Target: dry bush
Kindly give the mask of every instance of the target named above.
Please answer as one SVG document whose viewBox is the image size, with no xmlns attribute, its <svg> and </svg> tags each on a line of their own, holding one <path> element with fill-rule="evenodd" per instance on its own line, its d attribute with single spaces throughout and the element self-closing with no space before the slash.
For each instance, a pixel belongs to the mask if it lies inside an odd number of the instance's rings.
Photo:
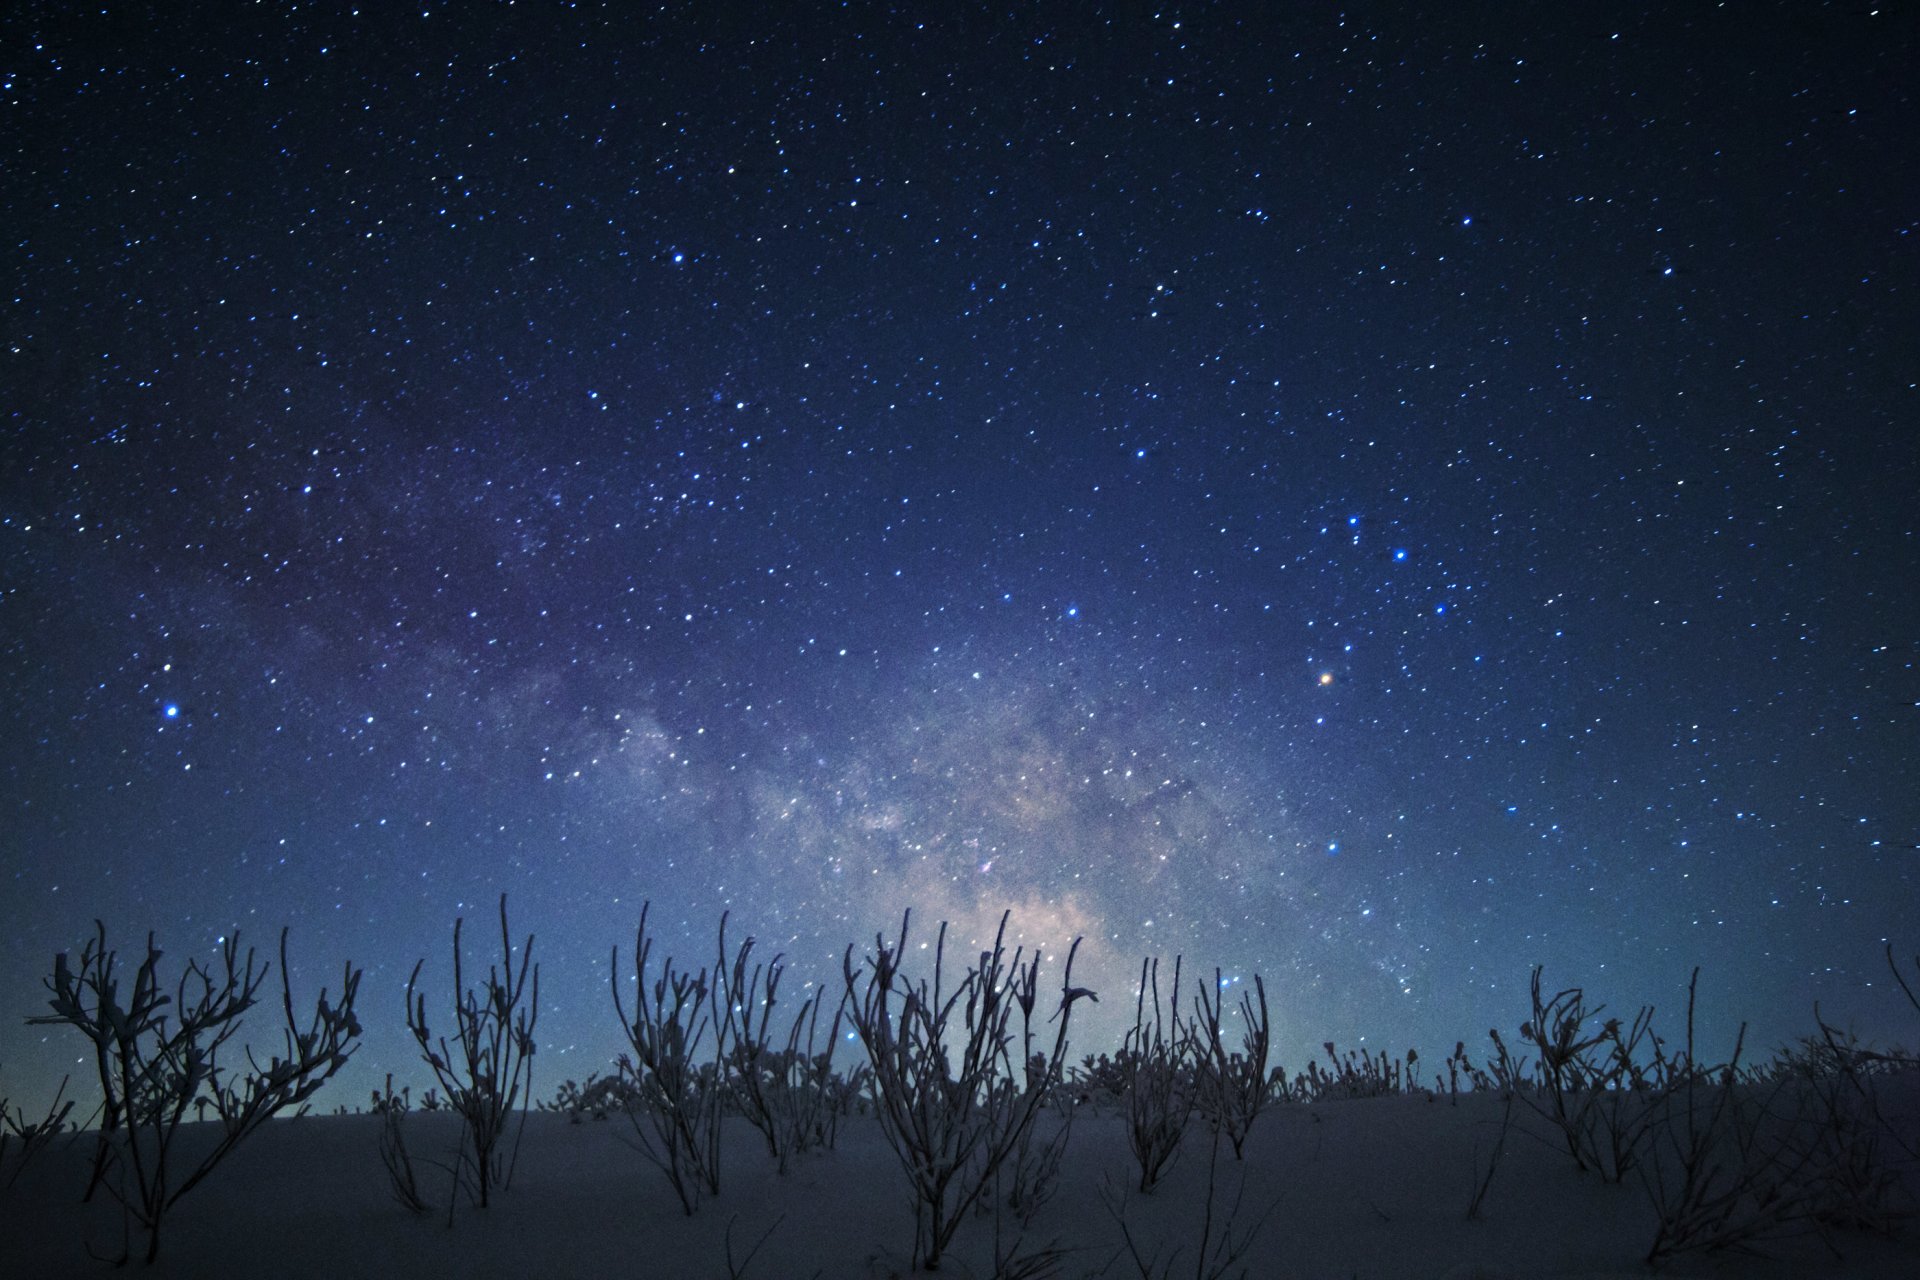
<svg viewBox="0 0 1920 1280">
<path fill-rule="evenodd" d="M 395 1094 L 389 1073 L 384 1089 L 372 1092 L 372 1111 L 381 1118 L 382 1125 L 378 1143 L 379 1153 L 388 1175 L 389 1189 L 395 1201 L 412 1213 L 425 1214 L 428 1209 L 405 1137 L 404 1120 L 410 1108 L 410 1090 L 405 1088 Z"/>
<path fill-rule="evenodd" d="M 623 1114 L 638 1101 L 638 1092 L 631 1082 L 618 1076 L 606 1077 L 591 1072 L 584 1083 L 566 1079 L 558 1088 L 553 1101 L 537 1104 L 540 1110 L 566 1113 L 571 1123 L 580 1124 L 583 1117 L 590 1117 L 597 1122 L 606 1120 L 616 1113 Z"/>
<path fill-rule="evenodd" d="M 900 971 L 910 925 L 909 911 L 893 944 L 878 936 L 873 954 L 856 970 L 851 946 L 843 957 L 843 976 L 849 996 L 849 1022 L 867 1051 L 873 1074 L 873 1094 L 882 1129 L 907 1176 L 915 1206 L 914 1265 L 935 1271 L 966 1213 L 988 1195 L 1060 1080 L 1073 1004 L 1093 992 L 1070 985 L 1077 939 L 1068 953 L 1052 1050 L 1036 1054 L 1034 1016 L 1040 957 L 1017 949 L 1010 963 L 1003 948 L 1008 915 L 1003 915 L 992 947 L 949 989 L 944 960 L 945 924 L 935 942 L 933 983 L 909 981 Z M 1022 1016 L 1017 1055 L 1012 1016 Z"/>
<path fill-rule="evenodd" d="M 1193 1036 L 1179 1015 L 1181 960 L 1176 956 L 1170 999 L 1163 1007 L 1159 987 L 1157 958 L 1144 960 L 1136 996 L 1136 1018 L 1117 1057 L 1123 1077 L 1129 1148 L 1140 1168 L 1139 1191 L 1148 1193 L 1175 1163 L 1183 1136 L 1198 1101 L 1195 1060 L 1198 1052 Z"/>
<path fill-rule="evenodd" d="M 1668 1078 L 1640 1179 L 1659 1220 L 1645 1260 L 1653 1265 L 1684 1253 L 1748 1247 L 1769 1238 L 1811 1231 L 1823 1234 L 1838 1226 L 1891 1226 L 1896 1185 L 1878 1144 L 1879 1130 L 1866 1110 L 1855 1106 L 1847 1073 L 1858 1068 L 1852 1051 L 1837 1041 L 1795 1067 L 1743 1068 L 1744 1023 L 1727 1063 L 1703 1068 L 1694 1052 L 1695 970 L 1689 985 L 1686 1051 L 1668 1060 Z"/>
<path fill-rule="evenodd" d="M 1268 1006 L 1262 979 L 1254 975 L 1254 993 L 1242 992 L 1239 1010 L 1242 1032 L 1239 1051 L 1228 1051 L 1221 1026 L 1225 1002 L 1225 984 L 1216 968 L 1213 993 L 1201 991 L 1196 998 L 1196 1017 L 1192 1036 L 1196 1048 L 1197 1094 L 1199 1110 L 1213 1128 L 1225 1130 L 1237 1161 L 1244 1158 L 1244 1144 L 1253 1123 L 1271 1095 L 1267 1066 L 1271 1044 Z"/>
<path fill-rule="evenodd" d="M 845 992 L 830 1021 L 826 1042 L 830 1052 L 818 1052 L 818 1027 L 824 997 L 818 992 L 801 1003 L 782 1040 L 773 1040 L 773 1019 L 785 966 L 779 954 L 764 966 L 748 964 L 756 941 L 750 936 L 735 955 L 728 955 L 723 914 L 716 973 L 725 977 L 717 998 L 720 1057 L 732 1103 L 762 1135 L 781 1173 L 787 1173 L 792 1156 L 831 1143 L 838 1131 L 830 1048 L 837 1042 L 848 996 Z"/>
<path fill-rule="evenodd" d="M 1638 1162 L 1650 1137 L 1660 1101 L 1674 1078 L 1676 1063 L 1668 1057 L 1663 1041 L 1652 1030 L 1653 1008 L 1644 1006 L 1624 1032 L 1618 1019 L 1608 1019 L 1592 1032 L 1584 1028 L 1597 1021 L 1605 1006 L 1586 1007 L 1583 989 L 1574 986 L 1543 1000 L 1542 970 L 1536 966 L 1530 979 L 1531 1015 L 1520 1029 L 1521 1038 L 1536 1047 L 1539 1055 L 1532 1089 L 1525 1095 L 1529 1106 L 1558 1127 L 1570 1155 L 1581 1170 L 1597 1170 L 1606 1181 L 1619 1183 Z"/>
<path fill-rule="evenodd" d="M 1233 1273 L 1279 1202 L 1277 1197 L 1248 1226 L 1241 1225 L 1248 1170 L 1242 1167 L 1232 1201 L 1224 1206 L 1220 1203 L 1219 1175 L 1222 1128 L 1215 1127 L 1211 1137 L 1204 1205 L 1197 1223 L 1191 1274 L 1198 1280 L 1224 1280 Z M 1100 1188 L 1103 1206 L 1122 1233 L 1122 1248 L 1113 1261 L 1125 1256 L 1140 1280 L 1172 1280 L 1186 1245 L 1177 1245 L 1162 1259 L 1158 1250 L 1147 1254 L 1129 1227 L 1125 1189 L 1118 1190 L 1110 1180 Z M 1243 1268 L 1237 1273 L 1244 1278 L 1248 1272 Z M 1179 1274 L 1188 1274 L 1183 1266 Z"/>
<path fill-rule="evenodd" d="M 1376 1053 L 1368 1049 L 1350 1050 L 1343 1056 L 1338 1051 L 1331 1040 L 1322 1046 L 1331 1066 L 1323 1068 L 1316 1062 L 1310 1062 L 1305 1072 L 1296 1076 L 1289 1090 L 1292 1097 L 1311 1102 L 1347 1101 L 1364 1098 L 1393 1096 L 1412 1090 L 1412 1069 L 1418 1059 L 1415 1051 L 1410 1050 L 1405 1059 L 1395 1059 L 1384 1051 Z"/>
<path fill-rule="evenodd" d="M 10 1187 L 34 1158 L 64 1129 L 65 1123 L 75 1104 L 72 1099 L 63 1100 L 69 1078 L 63 1077 L 60 1087 L 43 1118 L 37 1121 L 29 1121 L 24 1108 L 12 1106 L 10 1097 L 0 1096 L 0 1168 L 4 1168 L 9 1149 L 17 1140 L 16 1162 L 4 1185 Z"/>
<path fill-rule="evenodd" d="M 361 1030 L 353 1009 L 361 972 L 346 965 L 337 1009 L 321 991 L 313 1015 L 303 1027 L 295 1015 L 288 974 L 285 929 L 279 938 L 285 1056 L 273 1055 L 264 1066 L 247 1050 L 245 1070 L 228 1070 L 219 1063 L 220 1050 L 239 1032 L 245 1014 L 257 1003 L 270 965 L 257 963 L 251 948 L 241 960 L 236 934 L 222 942 L 218 974 L 193 960 L 168 996 L 157 973 L 162 955 L 151 934 L 128 1001 L 122 1005 L 116 952 L 107 947 L 104 924 L 96 921 L 96 937 L 84 946 L 76 968 L 66 953 L 56 956 L 54 974 L 46 981 L 53 1013 L 29 1019 L 29 1024 L 74 1026 L 92 1043 L 102 1096 L 102 1117 L 86 1199 L 102 1187 L 123 1209 L 122 1263 L 131 1255 L 131 1227 L 136 1224 L 147 1233 L 146 1261 L 157 1257 L 165 1215 L 241 1142 L 269 1118 L 290 1107 L 300 1109 L 349 1060 Z M 184 1172 L 175 1161 L 175 1138 L 189 1108 L 210 1108 L 215 1112 L 221 1131 L 213 1146 Z"/>
<path fill-rule="evenodd" d="M 407 1026 L 447 1096 L 446 1104 L 463 1118 L 463 1140 L 456 1175 L 478 1207 L 488 1207 L 493 1190 L 510 1187 L 514 1164 L 499 1147 L 516 1104 L 522 1111 L 522 1131 L 532 1092 L 532 1065 L 539 1000 L 539 970 L 531 964 L 534 936 L 527 935 L 517 972 L 514 965 L 504 893 L 499 903 L 501 963 L 490 967 L 482 990 L 465 987 L 461 941 L 463 918 L 456 919 L 453 936 L 455 1038 L 451 1046 L 444 1036 L 435 1038 L 428 1023 L 425 997 L 416 993 L 423 960 L 417 963 L 405 988 Z"/>
<path fill-rule="evenodd" d="M 720 1127 L 727 1097 L 716 1064 L 727 1056 L 735 1023 L 716 1014 L 718 984 L 704 967 L 692 975 L 676 967 L 671 955 L 664 960 L 659 975 L 648 981 L 654 942 L 646 933 L 650 902 L 643 904 L 634 947 L 635 1009 L 630 1019 L 621 996 L 617 945 L 613 952 L 611 970 L 615 1007 L 633 1055 L 619 1057 L 620 1078 L 631 1090 L 627 1113 L 634 1130 L 636 1149 L 667 1178 L 687 1215 L 693 1214 L 703 1195 L 718 1195 L 720 1178 Z M 714 1051 L 703 1066 L 698 1058 L 710 1031 L 715 1037 Z M 721 968 L 725 968 L 724 915 L 721 924 Z"/>
</svg>

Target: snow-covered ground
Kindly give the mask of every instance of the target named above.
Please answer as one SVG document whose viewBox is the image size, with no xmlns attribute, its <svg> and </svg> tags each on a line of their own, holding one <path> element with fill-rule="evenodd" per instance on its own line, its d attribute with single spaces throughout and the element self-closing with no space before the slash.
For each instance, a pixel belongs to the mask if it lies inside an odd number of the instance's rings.
<svg viewBox="0 0 1920 1280">
<path fill-rule="evenodd" d="M 1465 1211 L 1499 1133 L 1500 1103 L 1491 1096 L 1412 1096 L 1273 1106 L 1258 1118 L 1241 1165 L 1223 1141 L 1214 1166 L 1207 1128 L 1195 1118 L 1172 1174 L 1150 1194 L 1139 1193 L 1122 1117 L 1110 1106 L 1076 1111 L 1059 1188 L 1023 1234 L 1010 1211 L 983 1212 L 964 1222 L 941 1274 L 1137 1278 L 1142 1268 L 1124 1250 L 1121 1216 L 1158 1276 L 1213 1275 L 1197 1257 L 1210 1221 L 1214 1247 L 1225 1232 L 1245 1250 L 1224 1275 L 1272 1278 L 1640 1277 L 1656 1219 L 1637 1177 L 1615 1186 L 1578 1171 L 1549 1126 L 1520 1106 L 1479 1220 Z M 439 1214 L 415 1217 L 394 1203 L 377 1147 L 379 1116 L 315 1116 L 270 1122 L 176 1207 L 168 1222 L 156 1275 L 196 1280 L 318 1277 L 635 1277 L 863 1280 L 908 1274 L 914 1221 L 904 1177 L 875 1119 L 849 1117 L 835 1149 L 806 1155 L 781 1177 L 754 1130 L 730 1119 L 720 1195 L 685 1217 L 664 1179 L 627 1144 L 628 1124 L 537 1112 L 529 1118 L 512 1186 L 484 1213 L 459 1201 L 451 1229 L 444 1211 L 447 1174 L 428 1169 L 426 1186 L 443 1200 Z M 80 1206 L 92 1134 L 63 1135 L 0 1198 L 0 1273 L 14 1280 L 106 1273 L 89 1255 L 119 1252 L 119 1213 L 111 1203 Z M 1660 1275 L 1774 1278 L 1920 1276 L 1920 1233 L 1912 1223 L 1892 1238 L 1853 1230 L 1767 1241 L 1758 1253 L 1691 1254 L 1662 1266 Z M 405 1122 L 415 1159 L 446 1159 L 459 1135 L 454 1117 L 414 1113 Z M 1911 1072 L 1884 1085 L 1883 1109 L 1910 1142 L 1920 1131 L 1920 1083 Z M 996 1259 L 1051 1249 L 1062 1250 L 1054 1269 L 996 1270 Z M 1899 1169 L 1907 1205 L 1920 1184 L 1910 1162 Z M 729 1271 L 728 1236 L 736 1265 L 765 1236 L 751 1264 Z M 206 1142 L 208 1126 L 188 1126 L 182 1143 Z"/>
</svg>

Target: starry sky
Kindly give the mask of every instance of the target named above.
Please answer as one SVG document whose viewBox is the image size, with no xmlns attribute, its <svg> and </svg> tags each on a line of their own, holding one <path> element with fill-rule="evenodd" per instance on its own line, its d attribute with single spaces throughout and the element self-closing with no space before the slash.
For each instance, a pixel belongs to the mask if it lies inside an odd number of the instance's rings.
<svg viewBox="0 0 1920 1280">
<path fill-rule="evenodd" d="M 9 5 L 0 21 L 4 348 L 0 353 L 0 1067 L 17 1100 L 45 1095 L 86 1047 L 73 1032 L 28 1026 L 55 951 L 79 948 L 98 916 L 124 949 L 154 929 L 172 964 L 288 927 L 300 997 L 360 963 L 366 1046 L 323 1105 L 358 1102 L 385 1072 L 427 1084 L 400 1017 L 414 961 L 445 1009 L 453 919 L 485 957 L 501 892 L 542 966 L 539 1091 L 604 1068 L 619 1044 L 607 968 L 650 898 L 663 951 L 705 959 L 720 915 L 790 961 L 788 988 L 837 983 L 842 950 L 914 911 L 918 939 L 945 917 L 965 955 L 1012 909 L 1011 938 L 1058 954 L 1084 933 L 1076 981 L 1099 989 L 1075 1048 L 1115 1045 L 1144 954 L 1267 982 L 1281 1059 L 1297 1070 L 1323 1040 L 1438 1058 L 1522 1018 L 1530 967 L 1626 1011 L 1651 1001 L 1679 1039 L 1688 971 L 1700 965 L 1702 1052 L 1725 1051 L 1741 1018 L 1764 1048 L 1812 1028 L 1812 1004 L 1884 1041 L 1918 1036 L 1880 953 L 1920 951 L 1920 709 L 1920 391 L 1914 9 L 1837 4 L 1186 6 L 1098 19 L 1079 7 L 476 4 L 233 6 L 183 25 L 138 6 Z"/>
</svg>

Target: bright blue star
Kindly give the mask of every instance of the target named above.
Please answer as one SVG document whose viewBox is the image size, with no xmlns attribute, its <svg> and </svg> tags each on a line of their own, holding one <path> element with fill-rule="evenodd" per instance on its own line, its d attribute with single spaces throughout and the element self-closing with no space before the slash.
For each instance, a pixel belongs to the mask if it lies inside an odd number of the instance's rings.
<svg viewBox="0 0 1920 1280">
<path fill-rule="evenodd" d="M 162 713 L 165 718 L 171 720 L 175 720 L 179 718 L 181 714 L 181 708 L 179 704 L 170 702 L 164 705 L 162 709 Z"/>
<path fill-rule="evenodd" d="M 1392 559 L 1397 562 L 1404 562 L 1408 557 L 1408 553 L 1406 549 L 1402 548 L 1395 548 L 1392 553 Z"/>
</svg>

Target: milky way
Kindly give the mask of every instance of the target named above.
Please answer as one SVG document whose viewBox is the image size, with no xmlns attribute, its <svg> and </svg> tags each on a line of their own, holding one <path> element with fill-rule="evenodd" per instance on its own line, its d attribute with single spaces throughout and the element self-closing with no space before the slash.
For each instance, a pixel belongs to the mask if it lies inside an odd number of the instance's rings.
<svg viewBox="0 0 1920 1280">
<path fill-rule="evenodd" d="M 37 1026 L 41 976 L 101 918 L 124 947 L 154 930 L 175 961 L 287 927 L 303 984 L 363 963 L 367 1042 L 337 1103 L 389 1072 L 419 1080 L 399 1012 L 414 960 L 443 985 L 453 919 L 486 919 L 502 891 L 543 966 L 542 1081 L 603 1071 L 617 1040 L 606 966 L 645 902 L 678 956 L 705 956 L 722 912 L 816 984 L 911 906 L 923 941 L 943 918 L 966 953 L 1011 909 L 1010 936 L 1058 957 L 1081 934 L 1087 1052 L 1110 1047 L 1146 954 L 1266 980 L 1290 1065 L 1325 1041 L 1434 1053 L 1519 1019 L 1532 966 L 1616 1006 L 1677 1005 L 1700 965 L 1703 1037 L 1726 1046 L 1743 1017 L 1768 1048 L 1827 1015 L 1911 1043 L 1914 1017 L 1887 982 L 1881 948 L 1915 951 L 1920 543 L 1912 13 L 1796 4 L 1563 18 L 1543 8 L 1170 10 L 1152 18 L 786 7 L 764 20 L 628 7 L 469 4 L 327 13 L 248 5 L 180 27 L 132 12 L 12 6 L 1 22 L 6 287 L 0 545 L 4 800 L 0 1061 L 10 1092 L 48 1092 L 85 1045 Z"/>
</svg>

